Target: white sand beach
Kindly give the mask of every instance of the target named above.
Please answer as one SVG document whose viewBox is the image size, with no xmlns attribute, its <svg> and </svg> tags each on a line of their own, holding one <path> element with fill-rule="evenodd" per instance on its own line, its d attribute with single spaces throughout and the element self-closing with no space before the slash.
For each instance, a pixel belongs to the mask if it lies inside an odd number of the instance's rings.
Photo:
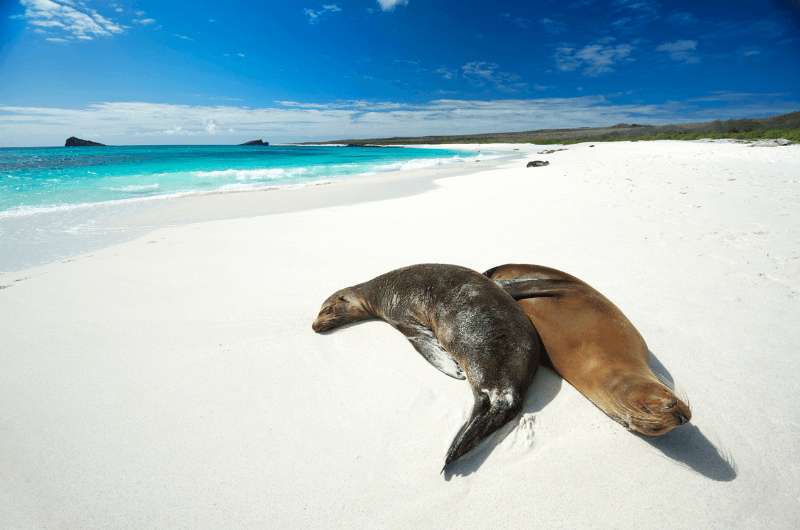
<svg viewBox="0 0 800 530">
<path fill-rule="evenodd" d="M 552 154 L 535 154 L 549 146 L 492 146 L 524 156 L 468 173 L 394 179 L 392 193 L 360 193 L 346 183 L 301 190 L 277 191 L 263 204 L 258 192 L 181 199 L 158 210 L 169 222 L 141 222 L 137 238 L 43 265 L 0 274 L 0 362 L 0 519 L 2 528 L 739 528 L 797 528 L 800 523 L 800 406 L 800 146 L 756 147 L 736 143 L 663 141 L 573 145 Z M 332 291 L 404 265 L 421 262 L 457 263 L 480 271 L 507 262 L 547 264 L 581 277 L 614 301 L 629 317 L 693 408 L 692 422 L 655 441 L 633 435 L 608 418 L 549 369 L 540 368 L 529 391 L 522 416 L 461 462 L 453 476 L 439 475 L 447 446 L 473 406 L 469 385 L 437 372 L 389 325 L 372 321 L 327 335 L 314 334 L 310 326 L 322 302 Z M 548 167 L 525 169 L 526 160 L 549 160 Z"/>
</svg>

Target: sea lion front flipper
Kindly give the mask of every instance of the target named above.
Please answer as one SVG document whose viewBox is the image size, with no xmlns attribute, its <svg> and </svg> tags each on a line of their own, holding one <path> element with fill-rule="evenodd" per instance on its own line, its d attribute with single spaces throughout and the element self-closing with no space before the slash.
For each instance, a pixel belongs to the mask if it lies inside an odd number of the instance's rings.
<svg viewBox="0 0 800 530">
<path fill-rule="evenodd" d="M 509 280 L 494 280 L 496 284 L 502 288 L 516 300 L 539 297 L 556 297 L 566 294 L 573 282 L 567 280 L 543 279 L 531 279 Z"/>
<path fill-rule="evenodd" d="M 431 330 L 425 326 L 419 325 L 409 325 L 405 326 L 398 326 L 398 330 L 402 332 L 417 351 L 432 365 L 445 374 L 453 378 L 462 380 L 466 378 L 461 368 L 451 355 L 439 342 Z"/>
</svg>

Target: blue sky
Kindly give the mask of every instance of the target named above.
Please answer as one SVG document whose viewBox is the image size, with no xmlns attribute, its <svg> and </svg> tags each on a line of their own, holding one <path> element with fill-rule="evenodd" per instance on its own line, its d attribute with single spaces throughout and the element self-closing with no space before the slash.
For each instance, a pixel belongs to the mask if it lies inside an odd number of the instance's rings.
<svg viewBox="0 0 800 530">
<path fill-rule="evenodd" d="M 0 0 L 0 145 L 54 145 L 73 134 L 118 144 L 189 143 L 226 143 L 260 137 L 274 141 L 296 141 L 333 138 L 481 132 L 606 125 L 621 122 L 657 123 L 771 115 L 800 109 L 800 1 L 565 0 L 517 1 L 352 0 L 195 2 L 56 0 Z"/>
</svg>

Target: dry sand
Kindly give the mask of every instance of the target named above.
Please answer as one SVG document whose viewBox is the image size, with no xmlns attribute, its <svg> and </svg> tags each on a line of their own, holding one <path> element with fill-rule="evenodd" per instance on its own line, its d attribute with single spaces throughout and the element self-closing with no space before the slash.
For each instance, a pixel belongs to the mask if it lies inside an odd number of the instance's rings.
<svg viewBox="0 0 800 530">
<path fill-rule="evenodd" d="M 676 528 L 796 528 L 800 520 L 800 325 L 800 146 L 766 147 L 700 142 L 638 142 L 572 146 L 551 155 L 522 154 L 552 161 L 549 167 L 524 169 L 524 162 L 463 176 L 441 178 L 417 193 L 338 206 L 169 227 L 71 260 L 0 275 L 0 362 L 0 520 L 2 528 L 577 528 L 581 527 Z M 446 377 L 427 364 L 395 330 L 380 322 L 362 324 L 322 337 L 309 328 L 322 300 L 334 290 L 416 261 L 456 263 L 480 270 L 509 261 L 554 265 L 584 279 L 615 301 L 637 326 L 694 410 L 693 422 L 660 439 L 646 440 L 623 430 L 548 369 L 540 369 L 529 392 L 522 417 L 465 460 L 451 478 L 439 474 L 446 448 L 472 406 L 468 384 Z"/>
</svg>

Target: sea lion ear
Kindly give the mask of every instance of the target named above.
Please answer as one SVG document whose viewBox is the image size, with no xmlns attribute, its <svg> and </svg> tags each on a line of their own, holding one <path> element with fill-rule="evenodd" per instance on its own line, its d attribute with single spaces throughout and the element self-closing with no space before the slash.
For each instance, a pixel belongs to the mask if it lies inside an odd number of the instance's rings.
<svg viewBox="0 0 800 530">
<path fill-rule="evenodd" d="M 494 280 L 496 284 L 502 288 L 516 300 L 540 297 L 554 297 L 561 296 L 567 293 L 571 284 L 570 280 L 548 279 L 506 279 L 502 280 Z"/>
</svg>

